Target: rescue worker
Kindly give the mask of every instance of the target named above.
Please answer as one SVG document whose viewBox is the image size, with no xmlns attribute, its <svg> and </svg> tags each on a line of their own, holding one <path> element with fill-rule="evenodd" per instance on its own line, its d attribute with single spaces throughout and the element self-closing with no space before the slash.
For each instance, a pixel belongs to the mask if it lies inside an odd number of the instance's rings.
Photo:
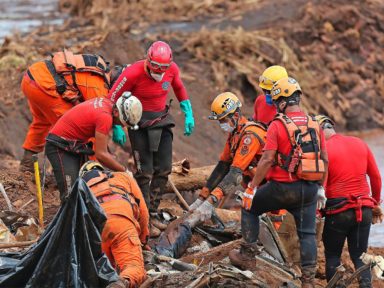
<svg viewBox="0 0 384 288">
<path fill-rule="evenodd" d="M 273 104 L 271 94 L 271 90 L 274 83 L 280 79 L 288 77 L 288 73 L 284 67 L 277 65 L 267 67 L 259 78 L 259 86 L 264 93 L 256 97 L 254 104 L 254 110 L 253 119 L 256 121 L 262 122 L 268 125 L 273 119 L 277 112 L 276 108 Z"/>
<path fill-rule="evenodd" d="M 205 220 L 210 218 L 215 204 L 222 200 L 223 196 L 228 194 L 230 190 L 240 184 L 241 179 L 244 179 L 242 184 L 246 186 L 252 179 L 265 142 L 266 130 L 266 126 L 258 122 L 248 121 L 241 113 L 241 109 L 242 105 L 237 96 L 230 92 L 225 92 L 218 95 L 211 104 L 211 111 L 210 120 L 217 120 L 222 130 L 228 133 L 228 137 L 219 161 L 215 168 L 208 179 L 206 184 L 201 191 L 198 198 L 190 207 L 190 211 L 196 210 L 200 212 L 203 216 L 201 220 Z"/>
<path fill-rule="evenodd" d="M 265 145 L 263 154 L 258 164 L 255 176 L 243 194 L 242 227 L 243 241 L 240 250 L 233 250 L 228 254 L 233 265 L 243 268 L 256 265 L 255 255 L 259 252 L 256 244 L 259 232 L 259 215 L 272 210 L 285 209 L 291 213 L 295 219 L 297 232 L 300 242 L 302 281 L 303 288 L 314 287 L 314 281 L 316 270 L 317 255 L 315 218 L 317 206 L 322 207 L 325 203 L 324 196 L 318 197 L 318 192 L 324 191 L 321 185 L 326 177 L 327 157 L 324 136 L 316 120 L 303 112 L 299 105 L 302 92 L 298 83 L 295 79 L 287 77 L 279 80 L 273 86 L 271 92 L 273 102 L 279 112 L 269 126 L 266 137 L 267 141 Z M 268 182 L 260 186 L 265 177 Z"/>
<path fill-rule="evenodd" d="M 85 181 L 105 212 L 107 219 L 101 235 L 102 241 L 102 249 L 123 280 L 125 287 L 138 287 L 146 279 L 146 272 L 144 268 L 144 261 L 142 251 L 142 245 L 146 245 L 149 233 L 148 225 L 149 221 L 149 217 L 148 210 L 139 187 L 133 177 L 126 173 L 122 172 L 112 172 L 106 169 L 99 163 L 95 161 L 88 161 L 80 169 L 79 176 Z"/>
<path fill-rule="evenodd" d="M 172 144 L 173 136 L 172 129 L 175 125 L 174 121 L 169 112 L 170 106 L 166 105 L 167 96 L 171 86 L 180 104 L 180 107 L 185 116 L 185 124 L 184 135 L 189 136 L 194 130 L 194 120 L 192 108 L 187 92 L 180 77 L 178 65 L 173 61 L 171 48 L 166 42 L 156 41 L 148 48 L 146 59 L 135 62 L 124 70 L 110 91 L 108 96 L 114 103 L 118 100 L 124 91 L 130 91 L 143 103 L 143 115 L 137 131 L 129 130 L 129 136 L 137 170 L 135 177 L 141 189 L 150 212 L 156 212 L 160 201 L 160 197 L 163 192 L 172 168 Z"/>
<path fill-rule="evenodd" d="M 24 152 L 20 165 L 20 171 L 33 171 L 33 166 L 32 155 L 41 152 L 44 147 L 46 137 L 50 129 L 63 114 L 77 104 L 84 101 L 97 97 L 106 97 L 112 81 L 109 65 L 100 55 L 82 54 L 75 55 L 67 50 L 53 54 L 51 60 L 40 61 L 33 64 L 29 67 L 25 73 L 21 83 L 21 87 L 23 94 L 27 97 L 32 117 L 32 122 L 27 133 L 23 146 Z M 113 73 L 115 80 L 120 74 Z M 116 66 L 112 71 L 121 67 Z"/>
<path fill-rule="evenodd" d="M 277 65 L 267 67 L 259 78 L 259 86 L 264 93 L 256 97 L 254 104 L 254 110 L 253 119 L 256 121 L 262 122 L 268 125 L 273 119 L 277 113 L 276 108 L 273 104 L 271 94 L 271 90 L 274 83 L 279 80 L 283 78 L 288 77 L 288 73 L 284 67 Z M 270 218 L 273 223 L 276 230 L 279 229 L 285 216 L 287 211 L 283 209 L 282 210 L 272 211 L 268 213 Z"/>
<path fill-rule="evenodd" d="M 329 117 L 318 114 L 317 118 L 324 132 L 329 160 L 328 176 L 326 184 L 326 195 L 327 199 L 326 206 L 323 211 L 325 215 L 325 224 L 323 232 L 323 239 L 325 251 L 326 267 L 326 277 L 328 281 L 332 278 L 340 264 L 340 259 L 345 241 L 347 239 L 349 253 L 356 270 L 364 265 L 360 257 L 362 253 L 367 251 L 369 234 L 371 225 L 382 221 L 383 214 L 379 205 L 382 185 L 380 173 L 373 155 L 367 144 L 357 137 L 348 136 L 337 134 L 334 128 L 335 124 Z M 370 268 L 360 275 L 359 284 L 360 288 L 372 287 Z M 370 178 L 370 187 L 367 182 L 366 175 Z"/>
<path fill-rule="evenodd" d="M 73 108 L 62 116 L 56 123 L 48 135 L 46 139 L 45 151 L 53 169 L 60 193 L 60 197 L 63 202 L 69 192 L 72 185 L 77 178 L 80 167 L 85 162 L 88 155 L 95 155 L 96 159 L 107 168 L 113 171 L 118 171 L 122 172 L 127 171 L 126 167 L 115 160 L 108 150 L 108 146 L 109 134 L 114 124 L 130 127 L 134 127 L 140 120 L 142 113 L 142 106 L 139 100 L 127 91 L 115 104 L 107 98 L 95 98 L 84 102 Z M 88 139 L 95 137 L 95 147 L 94 151 L 87 144 Z"/>
</svg>

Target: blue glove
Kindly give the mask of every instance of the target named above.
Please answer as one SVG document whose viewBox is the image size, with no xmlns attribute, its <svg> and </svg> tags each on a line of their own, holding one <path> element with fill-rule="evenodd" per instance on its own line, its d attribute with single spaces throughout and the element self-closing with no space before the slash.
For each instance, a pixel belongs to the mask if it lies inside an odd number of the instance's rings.
<svg viewBox="0 0 384 288">
<path fill-rule="evenodd" d="M 122 146 L 126 143 L 126 135 L 121 125 L 113 125 L 113 134 L 112 138 L 113 142 Z"/>
<path fill-rule="evenodd" d="M 189 136 L 192 134 L 195 125 L 192 108 L 190 100 L 185 100 L 180 102 L 180 107 L 185 116 L 185 122 L 184 135 Z"/>
</svg>

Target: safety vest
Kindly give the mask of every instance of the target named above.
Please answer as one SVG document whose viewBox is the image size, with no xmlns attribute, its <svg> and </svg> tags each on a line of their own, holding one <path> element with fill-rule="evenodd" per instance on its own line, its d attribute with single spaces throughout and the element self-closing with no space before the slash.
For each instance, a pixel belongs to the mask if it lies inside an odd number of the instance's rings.
<svg viewBox="0 0 384 288">
<path fill-rule="evenodd" d="M 99 202 L 101 204 L 111 201 L 124 199 L 131 205 L 133 213 L 134 219 L 139 219 L 140 213 L 138 199 L 136 199 L 132 193 L 126 189 L 126 182 L 124 182 L 120 179 L 119 175 L 108 174 L 97 170 L 92 170 L 86 174 L 83 178 L 86 182 L 88 186 Z"/>
<path fill-rule="evenodd" d="M 264 139 L 263 139 L 255 132 L 247 128 L 252 127 L 257 127 L 265 131 L 267 130 L 267 126 L 264 123 L 260 122 L 253 121 L 249 121 L 241 125 L 241 128 L 239 132 L 235 132 L 231 137 L 229 141 L 230 141 L 230 149 L 232 158 L 233 158 L 236 152 L 239 147 L 241 140 L 245 135 L 251 135 L 255 136 L 258 140 L 262 148 L 264 147 L 265 143 Z M 251 169 L 257 166 L 257 164 L 260 159 L 262 155 L 262 149 L 259 150 L 259 151 L 251 162 L 249 166 L 250 170 Z"/>
<path fill-rule="evenodd" d="M 322 180 L 325 174 L 325 167 L 324 162 L 320 157 L 321 150 L 320 127 L 317 121 L 313 117 L 307 116 L 307 124 L 298 126 L 285 114 L 280 113 L 275 116 L 274 120 L 280 121 L 284 126 L 291 142 L 292 148 L 288 156 L 278 152 L 276 161 L 279 166 L 290 173 L 295 174 L 300 179 L 310 181 L 317 181 Z"/>
<path fill-rule="evenodd" d="M 34 80 L 41 89 L 52 96 L 56 97 L 60 97 L 69 102 L 74 102 L 78 100 L 87 100 L 89 95 L 82 95 L 81 91 L 77 84 L 81 85 L 76 79 L 79 74 L 87 72 L 98 77 L 90 77 L 87 81 L 87 87 L 96 89 L 94 97 L 102 97 L 105 92 L 107 92 L 110 87 L 110 72 L 109 63 L 104 60 L 101 56 L 90 54 L 75 54 L 65 49 L 64 51 L 55 53 L 51 55 L 51 59 L 36 63 L 30 66 L 27 72 L 33 81 Z"/>
</svg>

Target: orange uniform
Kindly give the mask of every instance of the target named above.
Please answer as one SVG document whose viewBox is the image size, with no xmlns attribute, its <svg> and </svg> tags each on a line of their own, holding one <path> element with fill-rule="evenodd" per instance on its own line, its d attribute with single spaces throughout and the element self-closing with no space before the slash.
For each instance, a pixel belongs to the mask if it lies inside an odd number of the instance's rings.
<svg viewBox="0 0 384 288">
<path fill-rule="evenodd" d="M 239 168 L 243 171 L 243 175 L 248 175 L 252 174 L 249 168 L 251 167 L 255 168 L 258 161 L 262 153 L 262 149 L 264 145 L 266 138 L 266 131 L 260 127 L 255 125 L 248 125 L 246 128 L 247 122 L 246 117 L 242 117 L 238 122 L 238 126 L 234 134 L 230 134 L 228 138 L 223 151 L 220 157 L 220 160 L 226 162 L 231 162 L 231 166 Z"/>
<path fill-rule="evenodd" d="M 96 170 L 92 170 L 83 177 L 103 208 L 107 216 L 107 220 L 102 232 L 102 249 L 118 272 L 120 276 L 130 281 L 130 287 L 135 287 L 140 285 L 146 278 L 146 272 L 144 268 L 144 261 L 142 253 L 142 245 L 146 244 L 149 233 L 149 213 L 140 189 L 135 180 L 126 173 L 122 172 L 114 172 L 108 175 Z"/>
<path fill-rule="evenodd" d="M 254 122 L 248 122 L 245 117 L 241 117 L 239 120 L 234 132 L 230 133 L 220 158 L 220 162 L 229 163 L 230 167 L 229 171 L 221 180 L 217 187 L 213 189 L 211 194 L 215 196 L 220 200 L 227 189 L 238 184 L 237 181 L 239 174 L 243 176 L 243 186 L 245 186 L 252 178 L 256 170 L 257 163 L 261 156 L 263 147 L 266 140 L 266 130 L 262 125 Z M 209 187 L 211 180 L 209 178 L 207 184 L 208 190 L 204 189 L 200 195 L 204 198 L 208 197 L 209 190 L 214 187 Z"/>
<path fill-rule="evenodd" d="M 51 72 L 47 63 L 53 63 L 54 57 L 52 61 L 47 60 L 34 63 L 29 67 L 22 80 L 21 88 L 28 101 L 31 113 L 33 118 L 23 146 L 24 150 L 29 150 L 35 152 L 41 152 L 44 147 L 46 137 L 51 126 L 67 111 L 80 102 L 97 97 L 106 97 L 108 93 L 109 77 L 107 73 L 109 68 L 105 65 L 105 71 L 100 68 L 102 65 L 88 61 L 83 61 L 90 67 L 84 66 L 87 68 L 72 74 L 67 72 L 60 73 Z M 77 55 L 69 54 L 81 59 L 98 59 L 96 55 Z M 64 92 L 58 93 L 57 78 L 65 84 Z M 96 67 L 92 66 L 93 64 L 100 65 Z M 55 65 L 50 67 L 55 70 Z M 64 52 L 59 52 L 56 55 Z M 55 75 L 56 79 L 52 76 Z"/>
</svg>

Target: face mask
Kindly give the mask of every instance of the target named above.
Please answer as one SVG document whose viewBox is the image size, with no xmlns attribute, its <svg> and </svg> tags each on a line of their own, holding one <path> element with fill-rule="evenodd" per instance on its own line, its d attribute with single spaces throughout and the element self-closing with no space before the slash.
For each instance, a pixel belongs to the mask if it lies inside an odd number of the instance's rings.
<svg viewBox="0 0 384 288">
<path fill-rule="evenodd" d="M 233 133 L 234 127 L 231 127 L 229 123 L 220 123 L 220 127 L 223 131 L 231 133 L 232 131 Z"/>
<path fill-rule="evenodd" d="M 150 70 L 150 74 L 153 79 L 158 82 L 160 82 L 162 80 L 165 73 L 157 74 L 159 73 L 154 73 L 151 71 Z"/>
<path fill-rule="evenodd" d="M 266 98 L 266 103 L 270 106 L 274 105 L 273 104 L 272 98 L 271 94 L 265 94 Z"/>
</svg>

